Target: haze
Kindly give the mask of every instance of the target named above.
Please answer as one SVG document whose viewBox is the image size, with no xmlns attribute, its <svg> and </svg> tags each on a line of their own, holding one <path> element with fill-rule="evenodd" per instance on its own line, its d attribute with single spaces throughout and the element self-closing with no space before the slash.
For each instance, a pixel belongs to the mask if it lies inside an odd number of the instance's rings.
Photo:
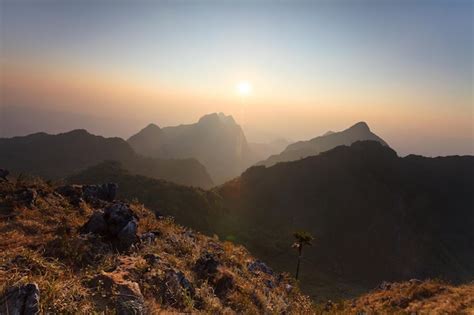
<svg viewBox="0 0 474 315">
<path fill-rule="evenodd" d="M 474 153 L 473 114 L 473 28 L 472 24 L 473 6 L 471 1 L 336 1 L 290 2 L 144 1 L 138 2 L 82 1 L 72 2 L 50 1 L 1 1 L 1 99 L 0 136 L 7 137 L 41 131 L 56 132 L 85 127 L 92 133 L 127 138 L 151 122 L 164 126 L 192 123 L 208 112 L 225 112 L 241 124 L 249 141 L 262 142 L 282 137 L 294 140 L 310 139 L 329 130 L 339 131 L 358 121 L 365 121 L 400 154 L 416 153 L 430 156 Z M 251 84 L 251 93 L 245 96 L 235 92 L 240 81 Z M 17 120 L 6 119 L 13 112 Z"/>
</svg>

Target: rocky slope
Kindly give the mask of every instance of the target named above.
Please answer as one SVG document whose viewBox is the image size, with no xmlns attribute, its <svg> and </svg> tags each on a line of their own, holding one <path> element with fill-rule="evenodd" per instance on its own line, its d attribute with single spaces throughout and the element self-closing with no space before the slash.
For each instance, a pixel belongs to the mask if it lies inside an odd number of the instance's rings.
<svg viewBox="0 0 474 315">
<path fill-rule="evenodd" d="M 37 175 L 47 179 L 57 179 L 66 177 L 105 160 L 112 160 L 121 161 L 125 168 L 136 174 L 145 174 L 150 177 L 164 179 L 186 185 L 209 187 L 213 184 L 204 166 L 194 159 L 185 159 L 181 160 L 148 158 L 137 155 L 127 142 L 120 138 L 107 138 L 93 135 L 84 130 L 73 130 L 73 131 L 56 135 L 51 135 L 44 133 L 38 133 L 22 137 L 0 138 L 0 165 L 17 174 L 24 173 Z"/>
<path fill-rule="evenodd" d="M 231 116 L 227 116 L 222 113 L 213 113 L 200 118 L 197 123 L 192 124 L 161 128 L 153 124 L 148 126 L 128 139 L 128 143 L 132 146 L 137 153 L 147 156 L 159 158 L 195 158 L 205 166 L 215 183 L 220 184 L 237 176 L 248 167 L 257 161 L 257 157 L 250 149 L 242 129 Z"/>
<path fill-rule="evenodd" d="M 301 294 L 289 276 L 272 271 L 267 265 L 251 256 L 246 249 L 228 242 L 222 242 L 176 224 L 170 218 L 158 217 L 139 204 L 129 204 L 113 200 L 117 187 L 113 185 L 52 187 L 40 181 L 0 182 L 0 305 L 0 314 L 13 314 L 23 311 L 49 313 L 84 313 L 155 314 L 161 312 L 176 312 L 226 314 L 245 313 L 277 313 L 302 314 L 314 312 L 309 299 Z"/>
<path fill-rule="evenodd" d="M 310 156 L 318 155 L 319 153 L 327 151 L 341 145 L 350 145 L 357 141 L 362 141 L 366 140 L 377 141 L 384 145 L 387 145 L 385 141 L 371 131 L 365 122 L 359 122 L 349 128 L 340 132 L 336 132 L 328 131 L 323 135 L 307 141 L 299 141 L 289 145 L 281 153 L 271 156 L 264 161 L 258 163 L 258 165 L 264 165 L 268 167 L 280 162 L 295 161 Z"/>
</svg>

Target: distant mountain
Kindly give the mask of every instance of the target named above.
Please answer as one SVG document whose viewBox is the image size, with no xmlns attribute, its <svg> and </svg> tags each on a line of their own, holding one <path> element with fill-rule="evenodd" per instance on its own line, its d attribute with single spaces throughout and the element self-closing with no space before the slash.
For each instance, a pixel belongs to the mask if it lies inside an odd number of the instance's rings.
<svg viewBox="0 0 474 315">
<path fill-rule="evenodd" d="M 258 165 L 272 166 L 273 165 L 280 162 L 292 161 L 311 156 L 317 155 L 322 152 L 329 150 L 340 145 L 350 145 L 357 141 L 370 140 L 377 141 L 387 146 L 386 142 L 375 134 L 371 132 L 368 126 L 365 122 L 360 122 L 343 131 L 339 132 L 328 131 L 323 135 L 307 141 L 299 141 L 288 146 L 284 151 L 279 154 L 271 156 L 264 161 L 258 163 Z"/>
<path fill-rule="evenodd" d="M 377 141 L 354 142 L 351 146 L 340 146 L 318 155 L 291 162 L 280 163 L 271 167 L 257 166 L 250 168 L 238 178 L 215 189 L 222 197 L 227 214 L 217 226 L 221 229 L 219 233 L 244 244 L 254 253 L 283 270 L 294 270 L 295 254 L 290 248 L 293 232 L 300 229 L 308 231 L 316 237 L 315 245 L 306 249 L 302 269 L 302 285 L 308 292 L 322 296 L 330 283 L 338 283 L 336 289 L 342 292 L 350 292 L 345 283 L 357 283 L 359 287 L 370 288 L 384 280 L 438 277 L 454 281 L 468 281 L 474 278 L 474 198 L 474 156 L 458 156 L 429 158 L 413 155 L 401 158 L 390 148 Z"/>
<path fill-rule="evenodd" d="M 202 117 L 197 123 L 193 124 L 160 128 L 152 123 L 138 133 L 127 140 L 137 153 L 147 156 L 159 158 L 195 158 L 205 166 L 215 183 L 220 184 L 238 175 L 248 167 L 257 161 L 257 157 L 250 149 L 242 129 L 231 116 L 227 116 L 222 113 L 213 113 Z"/>
<path fill-rule="evenodd" d="M 122 162 L 127 169 L 136 174 L 145 174 L 151 177 L 167 179 L 181 184 L 205 187 L 209 187 L 213 184 L 204 167 L 196 159 L 176 160 L 155 159 L 138 156 L 127 142 L 120 138 L 107 138 L 93 135 L 84 130 L 75 130 L 70 132 L 54 135 L 43 133 L 38 133 L 22 137 L 0 138 L 0 166 L 9 170 L 14 173 L 26 173 L 40 176 L 49 179 L 59 179 L 73 174 L 91 166 L 107 160 L 114 160 Z"/>
</svg>

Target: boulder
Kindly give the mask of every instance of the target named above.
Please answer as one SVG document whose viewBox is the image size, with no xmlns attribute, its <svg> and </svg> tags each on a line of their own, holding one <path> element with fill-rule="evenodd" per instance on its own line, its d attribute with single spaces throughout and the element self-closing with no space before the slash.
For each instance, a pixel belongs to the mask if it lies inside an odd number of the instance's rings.
<svg viewBox="0 0 474 315">
<path fill-rule="evenodd" d="M 102 211 L 95 211 L 91 216 L 88 221 L 84 224 L 80 230 L 81 233 L 85 234 L 89 233 L 101 235 L 103 236 L 107 234 L 107 224 L 104 218 L 104 212 Z"/>
<path fill-rule="evenodd" d="M 8 288 L 0 298 L 0 314 L 19 315 L 26 315 L 39 314 L 40 308 L 39 310 L 40 292 L 37 283 L 29 283 L 27 284 Z"/>
<path fill-rule="evenodd" d="M 122 203 L 115 203 L 106 208 L 104 211 L 98 211 L 93 214 L 80 230 L 81 233 L 85 234 L 90 233 L 99 235 L 109 240 L 119 249 L 123 250 L 127 249 L 138 240 L 137 232 L 138 228 L 138 219 L 130 208 L 128 204 Z"/>
</svg>

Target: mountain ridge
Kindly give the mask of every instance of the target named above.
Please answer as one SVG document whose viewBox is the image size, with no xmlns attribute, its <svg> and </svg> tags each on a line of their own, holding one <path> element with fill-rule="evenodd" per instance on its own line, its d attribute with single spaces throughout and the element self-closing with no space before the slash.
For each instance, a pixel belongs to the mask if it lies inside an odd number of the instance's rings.
<svg viewBox="0 0 474 315">
<path fill-rule="evenodd" d="M 127 140 L 137 153 L 150 157 L 163 158 L 195 158 L 205 166 L 215 183 L 220 184 L 238 175 L 257 160 L 256 156 L 251 150 L 241 126 L 237 124 L 233 117 L 220 113 L 213 113 L 202 116 L 196 123 L 183 125 L 164 127 L 160 129 L 153 128 L 149 129 L 145 128 Z"/>
<path fill-rule="evenodd" d="M 271 166 L 280 162 L 292 161 L 307 157 L 308 156 L 313 156 L 325 151 L 329 150 L 340 145 L 350 145 L 356 141 L 369 140 L 378 141 L 384 145 L 388 146 L 384 140 L 372 132 L 366 122 L 361 121 L 342 131 L 338 132 L 329 131 L 322 135 L 306 141 L 299 141 L 289 145 L 279 154 L 271 156 L 265 160 L 257 163 L 256 165 L 260 165 Z"/>
<path fill-rule="evenodd" d="M 204 166 L 194 159 L 183 159 L 179 160 L 148 158 L 137 155 L 130 145 L 124 140 L 118 137 L 107 138 L 102 136 L 94 135 L 83 129 L 78 129 L 67 132 L 57 134 L 37 133 L 29 135 L 10 138 L 0 138 L 0 165 L 16 174 L 25 173 L 36 175 L 48 179 L 60 179 L 71 175 L 106 160 L 115 160 L 120 161 L 132 172 L 158 178 L 163 178 L 183 184 L 205 187 L 211 187 L 213 184 Z"/>
</svg>

